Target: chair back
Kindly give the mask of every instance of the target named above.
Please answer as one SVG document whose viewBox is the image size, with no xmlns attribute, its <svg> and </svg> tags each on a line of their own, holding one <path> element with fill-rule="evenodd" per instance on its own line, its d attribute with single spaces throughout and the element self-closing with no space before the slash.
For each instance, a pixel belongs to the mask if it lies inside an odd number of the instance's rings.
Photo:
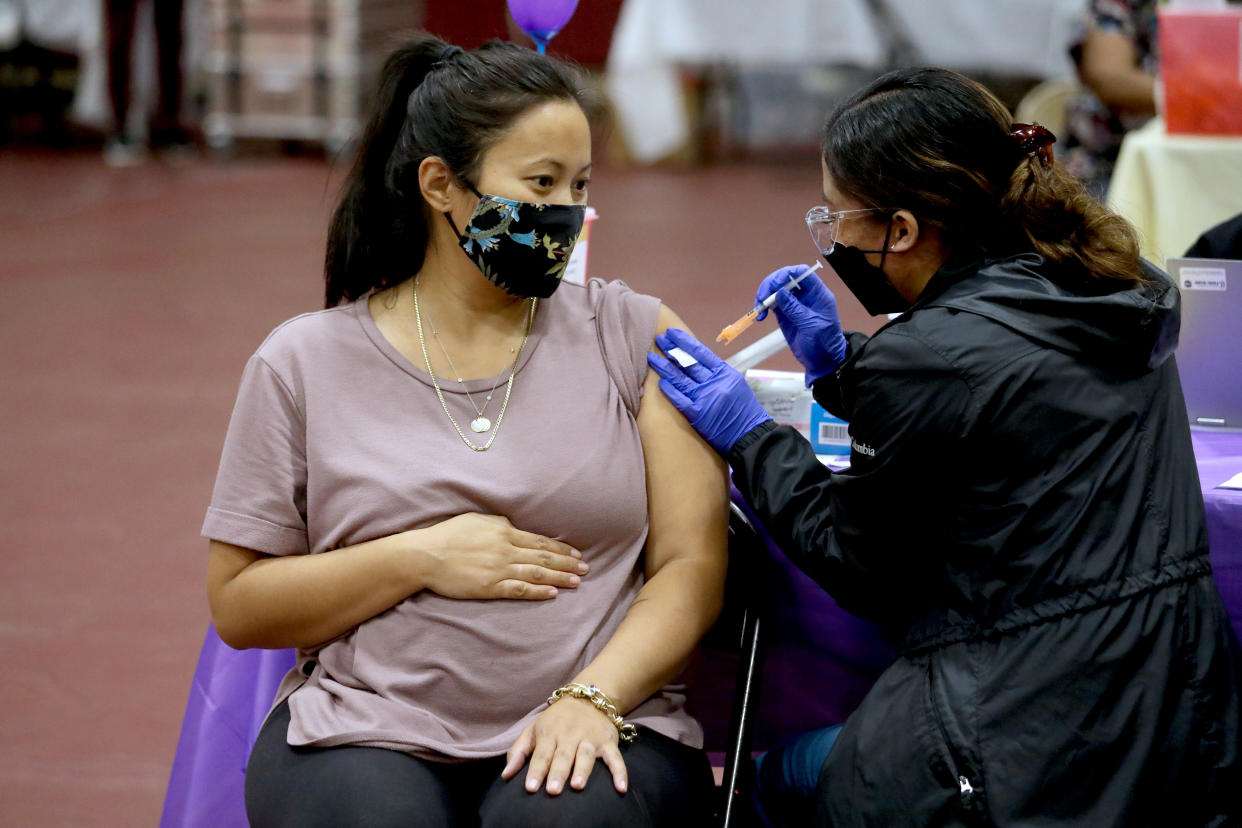
<svg viewBox="0 0 1242 828">
<path fill-rule="evenodd" d="M 767 560 L 765 543 L 751 521 L 736 503 L 731 503 L 729 522 L 729 570 L 726 585 L 726 609 L 722 615 L 724 634 L 732 634 L 738 654 L 723 776 L 721 781 L 720 824 L 726 828 L 750 823 L 753 817 L 751 805 L 753 782 L 749 767 L 762 673 L 764 616 L 769 594 L 766 584 Z"/>
<path fill-rule="evenodd" d="M 1073 81 L 1057 80 L 1045 80 L 1031 89 L 1017 105 L 1014 115 L 1016 121 L 1020 123 L 1040 123 L 1056 135 L 1061 140 L 1067 122 L 1066 107 L 1069 100 L 1083 91 L 1081 85 Z"/>
</svg>

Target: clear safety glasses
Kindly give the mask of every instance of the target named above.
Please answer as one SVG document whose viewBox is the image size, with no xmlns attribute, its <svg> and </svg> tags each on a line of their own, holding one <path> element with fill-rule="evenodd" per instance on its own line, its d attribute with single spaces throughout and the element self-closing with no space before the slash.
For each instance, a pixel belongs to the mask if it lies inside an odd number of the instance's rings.
<svg viewBox="0 0 1242 828">
<path fill-rule="evenodd" d="M 805 220 L 817 249 L 825 255 L 832 250 L 836 242 L 839 228 L 843 221 L 877 213 L 896 213 L 896 208 L 869 208 L 840 211 L 833 211 L 823 205 L 813 206 L 806 214 Z"/>
</svg>

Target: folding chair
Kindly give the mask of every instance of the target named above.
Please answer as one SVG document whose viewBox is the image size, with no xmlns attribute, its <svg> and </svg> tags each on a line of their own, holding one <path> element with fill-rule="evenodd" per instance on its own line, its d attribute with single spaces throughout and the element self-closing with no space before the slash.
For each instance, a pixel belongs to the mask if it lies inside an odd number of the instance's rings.
<svg viewBox="0 0 1242 828">
<path fill-rule="evenodd" d="M 753 523 L 736 503 L 731 503 L 729 524 L 729 567 L 726 591 L 726 608 L 717 627 L 727 639 L 732 637 L 739 654 L 729 725 L 725 765 L 721 784 L 718 815 L 723 828 L 736 828 L 749 824 L 753 816 L 751 807 L 753 779 L 749 771 L 754 721 L 758 707 L 763 650 L 764 617 L 768 595 L 766 547 Z"/>
</svg>

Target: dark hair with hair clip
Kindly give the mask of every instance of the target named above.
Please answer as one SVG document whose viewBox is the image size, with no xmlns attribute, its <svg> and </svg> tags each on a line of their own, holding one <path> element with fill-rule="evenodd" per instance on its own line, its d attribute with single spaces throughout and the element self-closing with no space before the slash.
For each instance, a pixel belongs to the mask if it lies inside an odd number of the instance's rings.
<svg viewBox="0 0 1242 828">
<path fill-rule="evenodd" d="M 1129 224 L 1090 196 L 1081 184 L 1052 159 L 1051 145 L 1056 138 L 1043 126 L 1015 124 L 1005 106 L 980 84 L 952 71 L 930 68 L 909 68 L 886 73 L 837 107 L 826 120 L 822 149 L 823 160 L 838 189 L 869 207 L 902 207 L 940 231 L 953 251 L 982 255 L 1004 255 L 1031 248 L 1047 258 L 1067 266 L 1066 279 L 1080 285 L 1090 280 L 1129 284 L 1142 279 L 1136 236 Z"/>
<path fill-rule="evenodd" d="M 491 41 L 469 52 L 423 32 L 409 37 L 388 57 L 382 71 L 374 108 L 357 146 L 357 156 L 330 222 L 325 261 L 325 304 L 328 308 L 406 279 L 421 268 L 429 233 L 418 177 L 418 167 L 426 157 L 439 156 L 456 175 L 473 182 L 483 155 L 524 112 L 541 103 L 563 99 L 585 107 L 585 95 L 576 72 L 566 64 L 510 42 Z"/>
<path fill-rule="evenodd" d="M 1052 146 L 1056 141 L 1055 135 L 1045 127 L 1037 123 L 1016 123 L 1011 125 L 1011 137 L 1017 144 L 1020 150 L 1028 155 L 1037 154 L 1043 164 L 1051 165 L 1054 161 Z"/>
</svg>

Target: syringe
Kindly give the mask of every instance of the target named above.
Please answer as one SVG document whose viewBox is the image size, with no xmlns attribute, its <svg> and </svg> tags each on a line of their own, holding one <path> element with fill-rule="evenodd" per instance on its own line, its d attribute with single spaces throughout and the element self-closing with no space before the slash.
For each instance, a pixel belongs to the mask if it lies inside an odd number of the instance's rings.
<svg viewBox="0 0 1242 828">
<path fill-rule="evenodd" d="M 735 322 L 725 327 L 717 337 L 716 341 L 729 344 L 752 324 L 760 312 L 771 308 L 776 299 L 777 291 L 770 295 L 750 311 Z M 823 261 L 818 261 L 802 273 L 792 279 L 779 289 L 782 290 L 792 289 L 804 278 L 822 267 Z"/>
</svg>

